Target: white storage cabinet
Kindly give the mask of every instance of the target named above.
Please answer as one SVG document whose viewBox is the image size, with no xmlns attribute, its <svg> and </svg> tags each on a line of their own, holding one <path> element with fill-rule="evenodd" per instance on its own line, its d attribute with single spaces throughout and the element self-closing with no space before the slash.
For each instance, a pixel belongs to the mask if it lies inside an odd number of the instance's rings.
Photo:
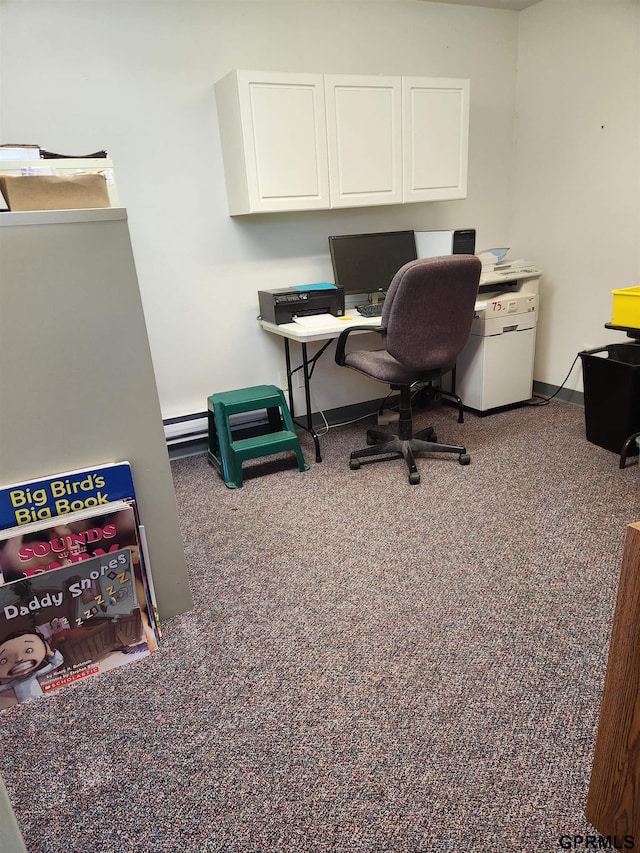
<svg viewBox="0 0 640 853">
<path fill-rule="evenodd" d="M 329 207 L 329 191 L 323 75 L 234 71 L 215 85 L 229 209 L 231 215 L 262 212 L 321 209 Z"/>
<path fill-rule="evenodd" d="M 234 71 L 218 82 L 215 87 L 230 214 L 322 209 L 463 198 L 466 194 L 468 143 L 469 81 L 446 78 L 417 78 Z"/>
<path fill-rule="evenodd" d="M 331 207 L 335 208 L 402 203 L 402 90 L 400 77 L 343 76 L 325 76 L 325 92 L 327 115 L 327 132 Z"/>
<path fill-rule="evenodd" d="M 467 193 L 469 106 L 470 85 L 468 80 L 445 78 L 402 78 L 403 112 L 403 198 L 405 202 L 431 201 L 464 198 Z"/>
</svg>

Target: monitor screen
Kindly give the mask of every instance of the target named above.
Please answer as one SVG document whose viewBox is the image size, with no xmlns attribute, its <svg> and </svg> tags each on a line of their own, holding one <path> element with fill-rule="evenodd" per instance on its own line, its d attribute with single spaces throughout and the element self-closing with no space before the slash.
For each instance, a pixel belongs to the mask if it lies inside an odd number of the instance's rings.
<svg viewBox="0 0 640 853">
<path fill-rule="evenodd" d="M 386 291 L 396 273 L 405 263 L 417 259 L 415 236 L 413 231 L 398 231 L 353 235 L 330 236 L 329 241 L 335 284 L 343 288 L 345 295 L 372 293 L 378 291 Z"/>
</svg>

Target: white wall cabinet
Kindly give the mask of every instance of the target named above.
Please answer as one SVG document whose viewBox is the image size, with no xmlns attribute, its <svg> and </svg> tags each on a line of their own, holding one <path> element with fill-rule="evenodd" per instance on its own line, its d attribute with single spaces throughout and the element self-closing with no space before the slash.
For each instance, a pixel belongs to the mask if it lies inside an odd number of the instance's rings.
<svg viewBox="0 0 640 853">
<path fill-rule="evenodd" d="M 325 76 L 325 87 L 330 194 L 332 208 L 369 205 L 402 203 L 402 89 L 400 77 L 343 76 Z"/>
<path fill-rule="evenodd" d="M 230 215 L 268 212 L 337 208 L 463 198 L 466 194 L 468 142 L 469 81 L 446 78 L 417 78 L 234 71 L 216 83 L 216 96 Z"/>
<path fill-rule="evenodd" d="M 330 207 L 323 74 L 295 74 L 234 71 L 215 85 L 230 215 L 263 212 L 320 209 Z"/>
<path fill-rule="evenodd" d="M 466 197 L 467 185 L 469 100 L 469 80 L 443 78 L 432 79 L 420 78 L 402 78 L 403 156 L 404 171 L 403 192 L 404 202 L 445 200 Z"/>
</svg>

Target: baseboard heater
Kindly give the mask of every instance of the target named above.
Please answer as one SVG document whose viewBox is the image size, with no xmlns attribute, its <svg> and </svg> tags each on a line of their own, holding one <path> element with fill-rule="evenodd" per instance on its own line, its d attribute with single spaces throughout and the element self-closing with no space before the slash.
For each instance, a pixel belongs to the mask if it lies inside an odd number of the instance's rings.
<svg viewBox="0 0 640 853">
<path fill-rule="evenodd" d="M 208 416 L 207 412 L 202 412 L 163 420 L 166 444 L 172 450 L 178 449 L 182 446 L 190 446 L 199 442 L 206 442 L 208 438 Z M 267 423 L 266 413 L 257 411 L 232 416 L 231 423 L 233 428 L 252 428 Z"/>
</svg>

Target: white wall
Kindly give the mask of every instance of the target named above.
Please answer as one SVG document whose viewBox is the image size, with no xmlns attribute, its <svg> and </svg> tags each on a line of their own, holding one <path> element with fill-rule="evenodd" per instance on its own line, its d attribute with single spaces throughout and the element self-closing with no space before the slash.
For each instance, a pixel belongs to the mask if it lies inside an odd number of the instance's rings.
<svg viewBox="0 0 640 853">
<path fill-rule="evenodd" d="M 520 25 L 514 170 L 512 244 L 518 252 L 532 259 L 544 270 L 536 350 L 535 379 L 559 386 L 579 349 L 627 340 L 625 334 L 603 328 L 611 319 L 613 289 L 640 285 L 639 78 L 640 41 L 638 37 L 639 0 L 544 0 L 519 14 Z M 568 381 L 568 387 L 582 389 L 580 361 Z"/>
<path fill-rule="evenodd" d="M 277 380 L 283 357 L 281 342 L 258 328 L 256 290 L 332 279 L 327 235 L 381 230 L 477 227 L 478 246 L 509 245 L 512 150 L 519 13 L 411 0 L 346 2 L 318 0 L 274 2 L 187 0 L 0 0 L 0 137 L 3 142 L 34 142 L 53 150 L 77 155 L 105 147 L 114 161 L 120 199 L 127 208 L 163 414 L 167 418 L 204 410 L 212 392 Z M 227 213 L 213 83 L 233 68 L 466 77 L 471 79 L 469 194 L 464 201 L 327 212 L 269 215 L 231 219 Z M 314 402 L 326 409 L 382 395 L 382 387 L 336 367 L 327 353 L 314 376 Z M 543 263 L 532 250 L 531 260 Z"/>
</svg>

